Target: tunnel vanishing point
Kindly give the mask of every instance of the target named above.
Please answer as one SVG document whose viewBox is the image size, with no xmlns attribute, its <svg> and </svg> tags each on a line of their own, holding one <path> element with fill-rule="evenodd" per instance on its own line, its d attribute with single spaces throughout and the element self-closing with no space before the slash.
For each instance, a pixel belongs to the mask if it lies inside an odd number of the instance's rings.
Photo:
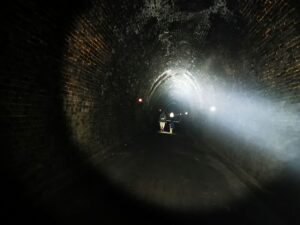
<svg viewBox="0 0 300 225">
<path fill-rule="evenodd" d="M 164 224 L 198 224 L 275 225 L 300 224 L 300 47 L 299 24 L 299 4 L 297 0 L 107 0 L 73 1 L 69 0 L 33 1 L 11 0 L 1 6 L 1 70 L 0 80 L 1 166 L 1 224 L 70 224 L 74 225 L 105 224 L 155 225 Z M 158 120 L 161 110 L 179 117 L 180 122 L 175 123 L 174 134 L 160 133 Z"/>
</svg>

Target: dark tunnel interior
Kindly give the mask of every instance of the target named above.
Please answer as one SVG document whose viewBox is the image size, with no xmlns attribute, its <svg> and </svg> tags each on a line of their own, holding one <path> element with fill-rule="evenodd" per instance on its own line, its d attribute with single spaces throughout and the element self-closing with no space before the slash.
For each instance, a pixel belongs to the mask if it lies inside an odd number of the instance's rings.
<svg viewBox="0 0 300 225">
<path fill-rule="evenodd" d="M 299 4 L 297 0 L 107 0 L 73 1 L 69 0 L 33 1 L 12 0 L 1 4 L 1 72 L 0 81 L 1 101 L 0 105 L 1 141 L 1 224 L 140 224 L 235 224 L 239 225 L 270 224 L 299 224 L 300 196 L 300 59 Z M 162 111 L 166 113 L 167 122 L 164 131 L 160 131 Z"/>
</svg>

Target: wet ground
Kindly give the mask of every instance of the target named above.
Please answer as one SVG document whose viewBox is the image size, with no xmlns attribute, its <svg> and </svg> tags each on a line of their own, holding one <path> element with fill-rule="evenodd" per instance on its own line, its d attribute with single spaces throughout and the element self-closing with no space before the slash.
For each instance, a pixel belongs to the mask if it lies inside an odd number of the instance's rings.
<svg viewBox="0 0 300 225">
<path fill-rule="evenodd" d="M 216 216 L 217 221 L 224 221 L 225 218 L 235 224 L 281 224 L 279 219 L 261 202 L 257 199 L 253 192 L 224 164 L 213 156 L 208 146 L 204 145 L 195 147 L 190 139 L 185 135 L 152 134 L 135 139 L 132 143 L 126 144 L 122 147 L 113 150 L 101 164 L 103 169 L 109 178 L 117 186 L 121 188 L 130 195 L 138 200 L 161 210 L 175 214 L 179 217 L 181 215 L 193 215 L 193 217 L 202 217 L 206 215 L 209 217 Z M 192 218 L 189 216 L 185 218 Z"/>
</svg>

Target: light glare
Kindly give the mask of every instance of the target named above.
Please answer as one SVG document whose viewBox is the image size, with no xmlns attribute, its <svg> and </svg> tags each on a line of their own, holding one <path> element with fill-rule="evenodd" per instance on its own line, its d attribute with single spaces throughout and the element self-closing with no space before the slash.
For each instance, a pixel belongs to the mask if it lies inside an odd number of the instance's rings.
<svg viewBox="0 0 300 225">
<path fill-rule="evenodd" d="M 210 111 L 215 112 L 216 111 L 216 107 L 215 106 L 211 106 L 210 109 Z"/>
</svg>

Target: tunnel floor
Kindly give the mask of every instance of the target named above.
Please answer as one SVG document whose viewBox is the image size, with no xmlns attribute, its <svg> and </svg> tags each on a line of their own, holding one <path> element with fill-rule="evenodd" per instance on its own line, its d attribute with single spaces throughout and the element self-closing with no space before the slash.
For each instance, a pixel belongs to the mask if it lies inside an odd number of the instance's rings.
<svg viewBox="0 0 300 225">
<path fill-rule="evenodd" d="M 236 200 L 245 196 L 249 191 L 247 188 L 226 166 L 209 155 L 206 146 L 202 147 L 203 151 L 200 152 L 187 142 L 185 138 L 177 136 L 172 136 L 164 134 L 160 134 L 142 138 L 133 144 L 123 148 L 115 150 L 107 160 L 103 164 L 112 179 L 116 182 L 121 184 L 128 190 L 145 200 L 164 207 L 182 210 L 210 210 L 216 208 L 220 208 L 229 209 L 229 202 L 234 199 Z"/>
<path fill-rule="evenodd" d="M 114 184 L 122 188 L 131 195 L 139 200 L 155 207 L 166 211 L 184 215 L 190 214 L 197 215 L 210 215 L 216 212 L 221 213 L 227 217 L 234 217 L 235 220 L 248 224 L 246 221 L 251 221 L 250 224 L 281 224 L 274 214 L 261 202 L 257 199 L 252 191 L 223 163 L 214 157 L 210 152 L 209 147 L 204 144 L 196 148 L 188 137 L 184 135 L 152 134 L 137 138 L 131 142 L 113 150 L 100 164 Z"/>
</svg>

